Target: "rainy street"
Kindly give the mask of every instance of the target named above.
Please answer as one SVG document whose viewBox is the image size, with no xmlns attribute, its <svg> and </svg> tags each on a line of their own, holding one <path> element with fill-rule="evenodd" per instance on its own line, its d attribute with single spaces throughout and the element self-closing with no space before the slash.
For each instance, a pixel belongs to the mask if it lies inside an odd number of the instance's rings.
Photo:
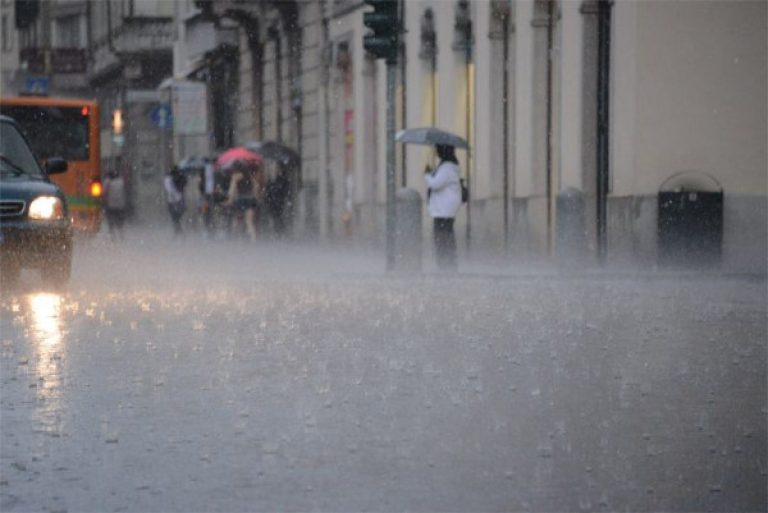
<svg viewBox="0 0 768 513">
<path fill-rule="evenodd" d="M 24 273 L 15 288 L 3 290 L 1 306 L 0 491 L 2 511 L 248 512 L 253 511 L 757 511 L 766 507 L 766 281 L 761 276 L 645 273 L 561 273 L 541 267 L 497 267 L 462 262 L 459 275 L 386 276 L 382 254 L 351 248 L 301 250 L 296 244 L 250 246 L 227 241 L 213 245 L 195 237 L 169 242 L 161 233 L 131 233 L 121 245 L 99 238 L 76 247 L 72 283 L 63 291 L 46 290 L 36 275 Z"/>
</svg>

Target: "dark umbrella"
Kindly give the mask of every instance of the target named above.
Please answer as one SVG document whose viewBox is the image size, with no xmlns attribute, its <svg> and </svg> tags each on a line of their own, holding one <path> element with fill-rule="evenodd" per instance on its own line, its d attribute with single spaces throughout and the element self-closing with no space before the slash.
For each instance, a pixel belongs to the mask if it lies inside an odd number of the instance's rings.
<svg viewBox="0 0 768 513">
<path fill-rule="evenodd" d="M 469 149 L 468 143 L 462 138 L 456 135 L 434 127 L 424 127 L 422 128 L 416 128 L 402 130 L 396 134 L 396 140 L 403 143 L 408 143 L 433 146 L 438 145 L 452 146 L 458 148 L 465 149 Z"/>
<path fill-rule="evenodd" d="M 298 153 L 291 148 L 281 143 L 273 141 L 258 141 L 247 143 L 244 147 L 261 155 L 266 159 L 275 160 L 286 165 L 297 166 L 300 160 Z"/>
<path fill-rule="evenodd" d="M 181 160 L 177 166 L 179 170 L 186 174 L 192 174 L 197 173 L 201 171 L 205 168 L 206 162 L 205 158 L 197 157 L 188 157 Z"/>
</svg>

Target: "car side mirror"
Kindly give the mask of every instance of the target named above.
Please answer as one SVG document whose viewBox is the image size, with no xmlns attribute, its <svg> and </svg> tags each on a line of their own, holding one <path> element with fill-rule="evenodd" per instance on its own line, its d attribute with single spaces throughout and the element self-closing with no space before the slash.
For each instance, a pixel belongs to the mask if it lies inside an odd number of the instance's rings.
<svg viewBox="0 0 768 513">
<path fill-rule="evenodd" d="M 47 174 L 58 174 L 66 172 L 68 168 L 68 162 L 62 158 L 58 157 L 54 157 L 47 160 L 45 164 L 45 170 Z"/>
</svg>

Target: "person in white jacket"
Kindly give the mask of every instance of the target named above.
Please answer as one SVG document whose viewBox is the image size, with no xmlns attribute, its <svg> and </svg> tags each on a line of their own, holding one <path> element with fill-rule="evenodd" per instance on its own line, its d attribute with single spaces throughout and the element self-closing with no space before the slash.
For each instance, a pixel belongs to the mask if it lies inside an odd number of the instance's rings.
<svg viewBox="0 0 768 513">
<path fill-rule="evenodd" d="M 181 219 L 186 208 L 184 194 L 184 190 L 186 183 L 186 178 L 179 168 L 174 166 L 172 170 L 165 175 L 163 183 L 168 208 L 172 219 L 174 230 L 174 236 L 178 236 L 182 234 Z"/>
<path fill-rule="evenodd" d="M 455 156 L 454 146 L 437 145 L 436 149 L 440 162 L 434 170 L 427 168 L 425 172 L 425 179 L 428 190 L 428 213 L 433 219 L 433 230 L 436 260 L 438 267 L 442 269 L 457 269 L 456 244 L 454 229 L 454 219 L 461 204 L 461 189 L 458 162 Z"/>
<path fill-rule="evenodd" d="M 123 229 L 125 218 L 125 210 L 127 206 L 127 199 L 125 181 L 121 173 L 118 169 L 112 169 L 103 180 L 103 184 L 102 201 L 111 240 L 123 239 Z"/>
</svg>

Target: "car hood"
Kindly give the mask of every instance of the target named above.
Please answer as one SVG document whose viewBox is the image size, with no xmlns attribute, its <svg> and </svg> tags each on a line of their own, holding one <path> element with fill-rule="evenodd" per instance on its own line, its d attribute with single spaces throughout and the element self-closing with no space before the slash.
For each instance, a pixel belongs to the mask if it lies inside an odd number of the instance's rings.
<svg viewBox="0 0 768 513">
<path fill-rule="evenodd" d="M 57 196 L 64 199 L 64 197 L 57 185 L 42 179 L 29 178 L 28 176 L 22 176 L 18 177 L 4 177 L 0 184 L 0 199 L 9 200 L 13 199 L 24 200 L 29 200 L 35 197 L 43 195 L 50 195 Z"/>
</svg>

